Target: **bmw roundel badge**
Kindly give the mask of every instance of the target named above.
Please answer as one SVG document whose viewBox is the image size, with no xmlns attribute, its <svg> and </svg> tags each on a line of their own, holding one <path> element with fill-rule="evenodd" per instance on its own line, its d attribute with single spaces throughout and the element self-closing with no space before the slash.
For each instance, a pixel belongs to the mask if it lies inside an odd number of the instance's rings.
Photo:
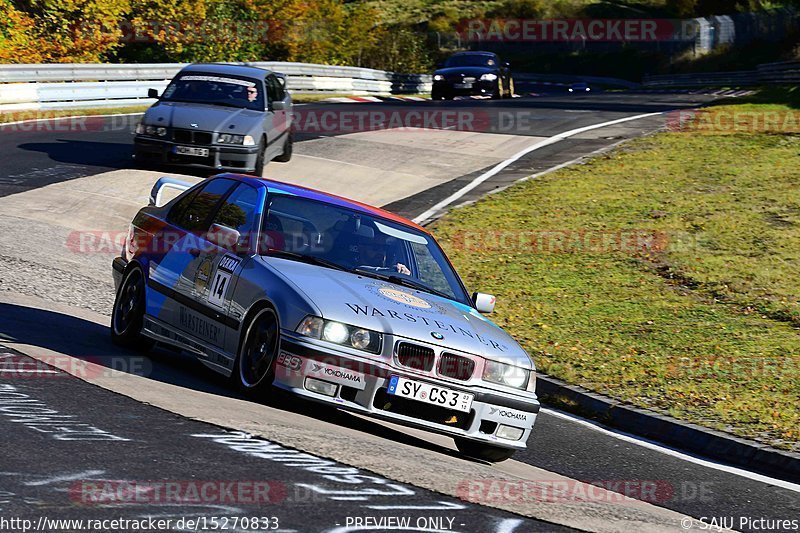
<svg viewBox="0 0 800 533">
<path fill-rule="evenodd" d="M 438 332 L 431 332 L 431 336 L 436 339 L 438 340 L 442 340 L 444 339 L 444 335 Z"/>
</svg>

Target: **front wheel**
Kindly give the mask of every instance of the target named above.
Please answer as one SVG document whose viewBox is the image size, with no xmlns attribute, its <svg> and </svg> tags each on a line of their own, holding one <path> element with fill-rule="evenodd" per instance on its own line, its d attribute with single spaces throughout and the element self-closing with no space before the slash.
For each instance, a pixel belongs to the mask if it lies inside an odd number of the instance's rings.
<svg viewBox="0 0 800 533">
<path fill-rule="evenodd" d="M 280 155 L 274 158 L 274 161 L 279 162 L 288 162 L 291 160 L 293 153 L 293 132 L 287 132 L 287 138 L 284 144 L 283 153 Z"/>
<path fill-rule="evenodd" d="M 256 160 L 255 167 L 253 174 L 259 177 L 263 177 L 264 173 L 265 159 L 265 155 L 267 147 L 266 140 L 262 138 L 259 147 L 258 155 Z"/>
<path fill-rule="evenodd" d="M 463 454 L 470 457 L 494 463 L 505 461 L 514 455 L 515 450 L 481 443 L 463 438 L 455 438 L 455 443 L 459 451 Z"/>
<path fill-rule="evenodd" d="M 142 270 L 137 267 L 132 267 L 126 274 L 116 295 L 111 318 L 111 338 L 113 343 L 119 346 L 144 350 L 149 349 L 153 344 L 152 340 L 142 335 L 142 331 L 145 311 L 145 279 Z"/>
<path fill-rule="evenodd" d="M 250 397 L 262 399 L 269 394 L 274 378 L 274 362 L 279 349 L 280 341 L 280 329 L 277 315 L 271 307 L 265 307 L 257 312 L 245 330 L 245 335 L 240 346 L 232 377 L 240 389 Z"/>
</svg>

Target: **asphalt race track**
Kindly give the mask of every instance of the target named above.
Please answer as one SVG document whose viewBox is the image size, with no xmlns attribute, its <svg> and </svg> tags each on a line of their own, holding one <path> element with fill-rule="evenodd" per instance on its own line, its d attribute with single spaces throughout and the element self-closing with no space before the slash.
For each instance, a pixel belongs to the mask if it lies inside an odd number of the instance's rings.
<svg viewBox="0 0 800 533">
<path fill-rule="evenodd" d="M 449 439 L 284 399 L 264 405 L 243 400 L 219 378 L 186 355 L 161 349 L 145 355 L 121 351 L 110 344 L 107 326 L 113 294 L 110 264 L 113 250 L 75 250 L 73 237 L 95 232 L 123 232 L 157 176 L 179 174 L 168 169 L 136 170 L 131 161 L 131 132 L 139 116 L 54 121 L 0 126 L 0 419 L 6 452 L 0 460 L 0 516 L 25 519 L 156 518 L 173 520 L 172 530 L 195 530 L 189 519 L 276 518 L 274 531 L 322 531 L 415 530 L 420 531 L 682 531 L 686 518 L 733 521 L 733 530 L 757 531 L 757 519 L 794 519 L 800 516 L 800 486 L 751 474 L 654 446 L 644 446 L 547 409 L 540 414 L 527 450 L 494 467 L 459 457 Z M 456 206 L 520 179 L 665 127 L 679 112 L 713 100 L 703 95 L 607 93 L 520 98 L 510 101 L 478 101 L 303 105 L 296 109 L 307 122 L 297 139 L 291 164 L 269 163 L 265 175 L 333 191 L 415 218 L 502 162 L 508 166 L 453 202 Z M 348 125 L 357 114 L 405 119 L 413 112 L 439 119 L 447 112 L 474 121 L 467 127 L 421 129 L 380 126 L 359 131 Z M 568 131 L 650 113 L 663 113 L 581 132 L 516 158 L 525 149 Z M 498 497 L 497 487 L 536 488 L 529 500 L 512 491 Z M 205 489 L 213 496 L 187 502 L 186 491 Z M 329 128 L 308 125 L 329 112 Z M 227 530 L 253 530 L 244 521 Z M 689 519 L 694 530 L 711 528 Z"/>
</svg>

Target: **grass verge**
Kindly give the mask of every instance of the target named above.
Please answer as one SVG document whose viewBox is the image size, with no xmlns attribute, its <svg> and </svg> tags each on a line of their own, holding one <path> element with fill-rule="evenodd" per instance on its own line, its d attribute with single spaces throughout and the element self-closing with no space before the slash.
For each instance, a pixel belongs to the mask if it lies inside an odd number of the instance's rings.
<svg viewBox="0 0 800 533">
<path fill-rule="evenodd" d="M 789 102 L 774 104 L 751 103 L 710 107 L 684 125 L 684 129 L 635 140 L 604 156 L 521 184 L 450 213 L 432 227 L 469 286 L 498 295 L 497 323 L 510 331 L 533 356 L 542 372 L 634 404 L 785 449 L 800 450 L 800 156 L 800 134 L 784 130 L 785 122 L 758 121 L 758 113 L 798 113 Z M 735 123 L 723 118 L 749 115 Z M 721 125 L 704 130 L 703 124 Z"/>
</svg>

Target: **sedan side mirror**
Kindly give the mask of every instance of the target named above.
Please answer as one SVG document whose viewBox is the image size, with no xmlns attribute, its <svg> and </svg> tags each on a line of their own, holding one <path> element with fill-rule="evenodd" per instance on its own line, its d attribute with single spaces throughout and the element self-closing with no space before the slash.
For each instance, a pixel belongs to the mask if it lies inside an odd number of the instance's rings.
<svg viewBox="0 0 800 533">
<path fill-rule="evenodd" d="M 272 111 L 282 111 L 286 109 L 286 103 L 282 101 L 274 101 L 271 103 L 271 107 Z"/>
<path fill-rule="evenodd" d="M 234 251 L 241 237 L 240 233 L 235 229 L 218 224 L 212 224 L 206 236 L 208 241 L 230 251 Z"/>
<path fill-rule="evenodd" d="M 493 312 L 495 305 L 496 301 L 496 297 L 493 295 L 483 293 L 475 292 L 472 297 L 473 302 L 477 310 L 481 313 L 485 314 L 489 314 Z"/>
<path fill-rule="evenodd" d="M 153 98 L 157 99 L 159 98 L 159 94 L 157 90 L 152 88 L 151 88 L 149 89 L 148 90 L 148 98 Z"/>
</svg>

